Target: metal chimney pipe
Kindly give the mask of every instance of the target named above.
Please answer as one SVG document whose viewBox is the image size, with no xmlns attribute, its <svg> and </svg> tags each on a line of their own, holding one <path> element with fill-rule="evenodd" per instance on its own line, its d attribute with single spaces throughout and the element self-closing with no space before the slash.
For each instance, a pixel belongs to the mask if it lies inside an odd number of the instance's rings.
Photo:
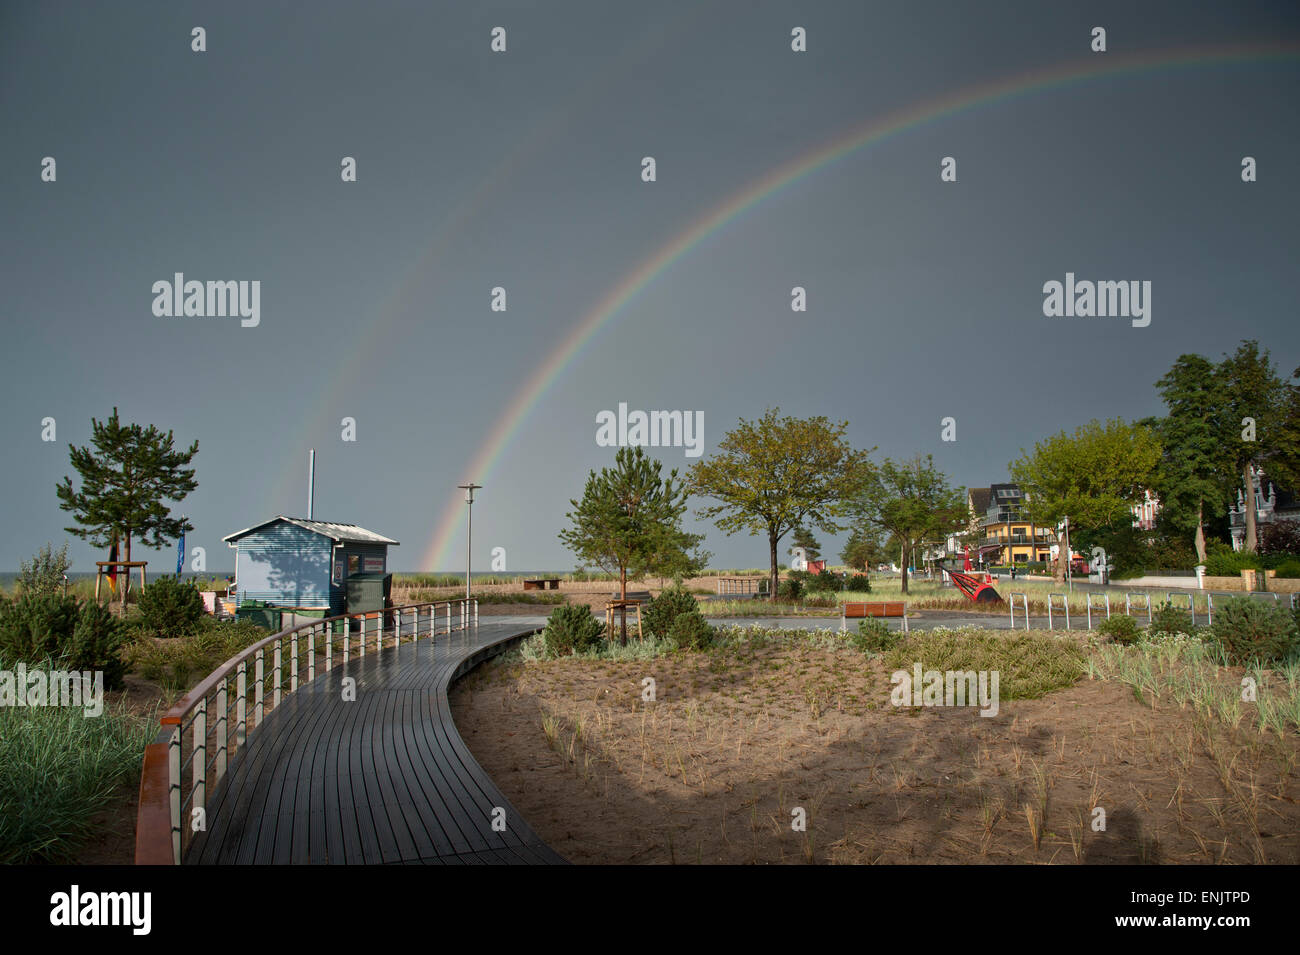
<svg viewBox="0 0 1300 955">
<path fill-rule="evenodd" d="M 313 448 L 309 452 L 309 479 L 308 484 L 307 519 L 313 519 L 314 487 L 314 476 L 315 452 Z"/>
</svg>

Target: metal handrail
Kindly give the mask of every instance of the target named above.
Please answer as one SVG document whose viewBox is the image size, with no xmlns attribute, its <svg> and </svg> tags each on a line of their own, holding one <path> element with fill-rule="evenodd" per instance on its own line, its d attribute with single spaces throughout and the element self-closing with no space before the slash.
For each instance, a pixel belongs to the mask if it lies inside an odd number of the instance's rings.
<svg viewBox="0 0 1300 955">
<path fill-rule="evenodd" d="M 275 633 L 240 651 L 201 680 L 161 717 L 159 732 L 145 751 L 142 769 L 136 840 L 136 864 L 179 864 L 199 822 L 198 811 L 206 808 L 208 792 L 224 777 L 230 757 L 247 743 L 248 737 L 285 698 L 340 663 L 348 663 L 355 649 L 358 658 L 364 657 L 373 634 L 373 653 L 384 648 L 386 632 L 391 646 L 399 646 L 407 635 L 410 641 L 468 628 L 478 622 L 478 602 L 474 598 L 411 604 L 375 612 L 338 615 L 304 623 Z M 183 809 L 188 809 L 192 823 L 183 826 Z M 342 643 L 341 660 L 335 654 L 335 643 Z M 370 619 L 377 624 L 373 629 L 366 627 Z M 394 626 L 384 625 L 391 615 Z"/>
</svg>

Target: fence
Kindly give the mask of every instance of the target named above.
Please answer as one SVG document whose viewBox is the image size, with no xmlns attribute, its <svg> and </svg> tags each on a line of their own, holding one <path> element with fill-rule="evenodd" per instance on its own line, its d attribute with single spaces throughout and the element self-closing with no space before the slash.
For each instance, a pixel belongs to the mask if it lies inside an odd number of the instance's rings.
<svg viewBox="0 0 1300 955">
<path fill-rule="evenodd" d="M 373 652 L 411 640 L 467 628 L 478 623 L 477 599 L 407 605 L 375 613 L 349 614 L 312 621 L 269 636 L 232 657 L 195 686 L 161 718 L 159 733 L 146 749 L 142 770 L 137 836 L 136 863 L 179 864 L 206 807 L 210 775 L 213 787 L 223 778 L 230 758 L 282 699 L 334 667 L 337 655 L 345 665 L 354 655 L 362 659 L 373 644 Z"/>
<path fill-rule="evenodd" d="M 717 595 L 747 595 L 764 596 L 769 595 L 770 578 L 738 577 L 719 577 L 717 581 Z"/>
</svg>

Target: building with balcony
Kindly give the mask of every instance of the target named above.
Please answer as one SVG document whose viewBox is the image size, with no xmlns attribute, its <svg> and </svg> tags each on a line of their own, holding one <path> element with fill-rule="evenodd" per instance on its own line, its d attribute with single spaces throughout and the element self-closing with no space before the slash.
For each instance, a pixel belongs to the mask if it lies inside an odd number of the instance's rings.
<svg viewBox="0 0 1300 955">
<path fill-rule="evenodd" d="M 982 516 L 978 522 L 978 547 L 976 552 L 985 564 L 1006 565 L 1050 560 L 1051 546 L 1056 542 L 1055 530 L 1037 525 L 1023 516 L 1023 507 L 1026 497 L 1016 484 L 994 484 L 986 489 L 973 489 L 968 495 L 968 503 L 974 508 L 977 504 L 987 502 Z"/>
</svg>

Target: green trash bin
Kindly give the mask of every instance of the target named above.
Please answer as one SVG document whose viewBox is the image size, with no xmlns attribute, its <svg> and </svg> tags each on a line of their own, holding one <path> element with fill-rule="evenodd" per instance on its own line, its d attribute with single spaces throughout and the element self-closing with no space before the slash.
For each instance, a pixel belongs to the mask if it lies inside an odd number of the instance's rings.
<svg viewBox="0 0 1300 955">
<path fill-rule="evenodd" d="M 236 620 L 241 621 L 247 621 L 277 633 L 281 628 L 281 610 L 263 601 L 248 601 L 236 608 Z"/>
</svg>

